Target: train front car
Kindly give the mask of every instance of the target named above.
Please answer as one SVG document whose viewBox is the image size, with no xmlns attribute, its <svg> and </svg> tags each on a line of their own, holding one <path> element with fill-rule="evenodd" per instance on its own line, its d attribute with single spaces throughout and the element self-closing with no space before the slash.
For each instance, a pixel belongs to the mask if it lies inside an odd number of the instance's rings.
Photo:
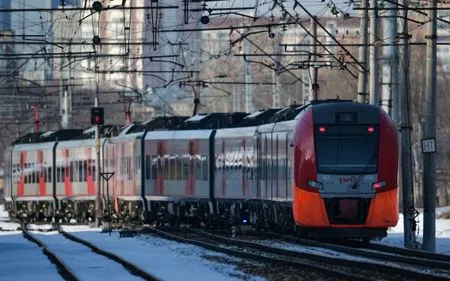
<svg viewBox="0 0 450 281">
<path fill-rule="evenodd" d="M 294 153 L 295 157 L 294 172 L 293 213 L 296 225 L 311 237 L 354 238 L 369 239 L 386 236 L 386 229 L 396 225 L 398 220 L 398 188 L 397 184 L 398 154 L 397 131 L 389 116 L 380 108 L 372 105 L 347 102 L 315 103 L 300 114 L 294 135 Z"/>
</svg>

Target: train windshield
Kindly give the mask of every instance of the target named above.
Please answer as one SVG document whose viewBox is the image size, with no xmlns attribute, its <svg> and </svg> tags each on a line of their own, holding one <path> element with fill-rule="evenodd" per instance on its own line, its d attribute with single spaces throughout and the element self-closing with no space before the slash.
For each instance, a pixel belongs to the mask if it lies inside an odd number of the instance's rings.
<svg viewBox="0 0 450 281">
<path fill-rule="evenodd" d="M 315 127 L 315 136 L 317 168 L 319 173 L 326 174 L 373 174 L 377 173 L 378 152 L 378 130 L 377 126 L 338 126 L 334 125 L 328 126 L 323 125 Z"/>
</svg>

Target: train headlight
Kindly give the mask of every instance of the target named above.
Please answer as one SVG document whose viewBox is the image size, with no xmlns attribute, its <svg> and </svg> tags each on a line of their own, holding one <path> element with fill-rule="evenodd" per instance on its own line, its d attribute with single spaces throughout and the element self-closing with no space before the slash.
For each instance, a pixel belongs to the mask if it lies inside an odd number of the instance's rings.
<svg viewBox="0 0 450 281">
<path fill-rule="evenodd" d="M 308 183 L 309 186 L 317 189 L 321 189 L 319 190 L 323 189 L 323 184 L 320 182 L 315 181 L 311 180 L 309 180 Z"/>
<path fill-rule="evenodd" d="M 385 187 L 387 185 L 385 181 L 382 181 L 372 184 L 372 189 L 376 189 L 375 190 Z"/>
</svg>

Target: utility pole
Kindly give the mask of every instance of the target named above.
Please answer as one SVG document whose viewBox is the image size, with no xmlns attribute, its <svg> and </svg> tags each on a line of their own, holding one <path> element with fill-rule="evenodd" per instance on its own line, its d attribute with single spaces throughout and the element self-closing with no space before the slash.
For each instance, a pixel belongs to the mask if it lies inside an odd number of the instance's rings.
<svg viewBox="0 0 450 281">
<path fill-rule="evenodd" d="M 384 46 L 382 52 L 382 101 L 381 103 L 383 108 L 392 118 L 395 124 L 398 124 L 398 103 L 399 99 L 398 94 L 398 55 L 397 46 L 394 45 L 397 32 L 397 22 L 396 17 L 397 11 L 394 9 L 398 7 L 396 0 L 393 0 L 394 3 L 387 1 L 385 4 L 387 9 L 386 13 L 386 17 L 383 18 L 383 40 L 389 46 Z"/>
<path fill-rule="evenodd" d="M 284 33 L 279 33 L 277 39 L 273 38 L 273 53 L 275 53 L 280 54 L 280 56 L 277 56 L 275 66 L 273 71 L 272 72 L 272 80 L 273 84 L 272 89 L 272 107 L 275 108 L 279 108 L 280 106 L 280 98 L 281 100 L 279 88 L 280 88 L 280 77 L 279 72 L 278 74 L 280 68 L 281 53 L 281 49 L 279 45 L 282 41 L 282 34 Z"/>
<path fill-rule="evenodd" d="M 64 85 L 65 83 L 63 75 L 64 73 L 63 69 L 64 63 L 64 57 L 63 55 L 60 59 L 60 95 L 59 99 L 60 105 L 61 123 L 61 127 L 65 129 L 69 128 L 66 122 L 66 118 L 65 113 L 66 115 L 65 106 L 65 89 Z"/>
<path fill-rule="evenodd" d="M 404 219 L 404 246 L 411 249 L 416 248 L 416 244 L 415 229 L 416 231 L 415 220 L 414 193 L 413 182 L 411 133 L 412 129 L 410 120 L 411 118 L 411 111 L 410 113 L 411 104 L 409 84 L 409 44 L 408 21 L 408 0 L 400 0 L 399 2 L 404 9 L 401 10 L 401 19 L 399 19 L 402 29 L 399 37 L 402 43 L 401 51 L 402 65 L 399 69 L 400 73 L 399 78 L 400 109 L 400 125 L 401 143 L 400 147 L 401 151 L 400 160 L 400 183 L 403 199 L 402 199 Z"/>
<path fill-rule="evenodd" d="M 317 100 L 318 98 L 318 94 L 319 86 L 317 82 L 317 76 L 318 68 L 316 64 L 317 60 L 317 23 L 315 18 L 311 18 L 311 32 L 312 36 L 311 39 L 312 43 L 310 49 L 311 60 L 310 63 L 311 65 L 309 69 L 310 73 L 310 90 L 309 101 Z"/>
<path fill-rule="evenodd" d="M 246 108 L 245 108 L 247 113 L 250 113 L 254 111 L 253 102 L 253 85 L 251 85 L 252 81 L 252 79 L 250 71 L 250 63 L 246 61 L 244 61 L 245 65 L 245 95 L 246 101 L 245 99 Z M 245 54 L 250 54 L 251 50 L 251 47 L 249 43 L 244 38 L 244 50 Z"/>
<path fill-rule="evenodd" d="M 367 49 L 368 41 L 368 0 L 361 0 L 361 4 L 360 17 L 361 17 L 360 24 L 360 42 L 361 46 L 359 48 L 359 57 L 358 59 L 365 68 L 359 67 L 358 80 L 358 84 L 357 89 L 358 93 L 357 100 L 359 103 L 363 103 L 367 102 L 367 79 L 368 73 L 367 69 L 368 55 L 368 47 Z"/>
<path fill-rule="evenodd" d="M 96 169 L 95 171 L 97 187 L 96 206 L 96 212 L 95 216 L 96 222 L 96 226 L 99 227 L 101 222 L 102 213 L 103 209 L 101 197 L 101 168 L 100 163 L 101 165 L 100 154 L 100 125 L 96 124 L 95 133 L 95 144 L 96 154 L 95 165 Z M 94 101 L 94 105 L 96 108 L 99 107 L 99 74 L 97 71 L 96 76 L 96 93 Z M 95 63 L 95 68 L 98 69 L 99 65 L 97 56 Z"/>
<path fill-rule="evenodd" d="M 371 10 L 370 25 L 370 81 L 369 85 L 370 89 L 369 88 L 370 94 L 370 104 L 377 105 L 379 104 L 379 96 L 378 89 L 379 91 L 378 74 L 378 58 L 377 49 L 375 45 L 377 40 L 378 30 L 378 7 L 377 0 L 371 0 L 370 5 Z"/>
<path fill-rule="evenodd" d="M 435 225 L 436 215 L 435 211 L 436 207 L 436 161 L 435 157 L 436 147 L 436 63 L 437 20 L 437 0 L 431 0 L 429 7 L 431 8 L 429 12 L 428 34 L 426 37 L 427 42 L 426 47 L 426 105 L 427 109 L 426 113 L 424 137 L 422 141 L 422 149 L 424 153 L 423 181 L 424 195 L 424 230 L 423 243 L 424 249 L 431 252 L 435 252 Z"/>
</svg>

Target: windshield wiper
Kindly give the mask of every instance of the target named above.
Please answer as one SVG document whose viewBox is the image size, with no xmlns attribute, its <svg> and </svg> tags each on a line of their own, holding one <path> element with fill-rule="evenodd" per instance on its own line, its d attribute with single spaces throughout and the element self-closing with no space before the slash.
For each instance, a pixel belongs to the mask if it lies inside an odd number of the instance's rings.
<svg viewBox="0 0 450 281">
<path fill-rule="evenodd" d="M 361 173 L 358 177 L 354 184 L 350 187 L 353 189 L 357 189 L 357 188 L 359 185 L 361 178 L 365 173 L 367 169 L 378 156 L 378 153 L 374 152 L 371 157 L 365 166 Z"/>
</svg>

